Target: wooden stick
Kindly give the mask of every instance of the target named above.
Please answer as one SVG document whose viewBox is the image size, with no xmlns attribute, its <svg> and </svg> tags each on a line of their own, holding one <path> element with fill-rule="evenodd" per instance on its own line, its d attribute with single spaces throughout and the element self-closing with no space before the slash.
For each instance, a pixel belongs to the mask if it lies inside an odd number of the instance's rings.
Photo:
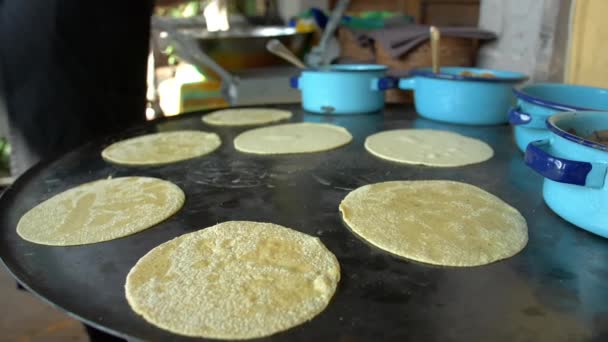
<svg viewBox="0 0 608 342">
<path fill-rule="evenodd" d="M 431 46 L 432 62 L 432 69 L 434 73 L 440 73 L 440 55 L 439 51 L 440 47 L 440 32 L 435 26 L 431 26 L 430 29 Z"/>
</svg>

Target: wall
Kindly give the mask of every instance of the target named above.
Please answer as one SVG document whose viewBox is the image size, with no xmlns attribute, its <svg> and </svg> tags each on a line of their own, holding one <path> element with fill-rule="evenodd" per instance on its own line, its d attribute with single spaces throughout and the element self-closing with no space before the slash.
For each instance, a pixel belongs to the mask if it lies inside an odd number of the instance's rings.
<svg viewBox="0 0 608 342">
<path fill-rule="evenodd" d="M 481 5 L 479 26 L 497 33 L 499 37 L 497 41 L 486 45 L 480 51 L 478 57 L 478 64 L 483 67 L 518 71 L 528 74 L 531 82 L 548 81 L 560 82 L 564 79 L 564 66 L 568 35 L 568 24 L 571 0 L 512 0 L 508 1 L 498 0 L 482 0 Z"/>
<path fill-rule="evenodd" d="M 282 0 L 278 1 L 279 11 L 280 16 L 287 22 L 290 18 L 312 7 L 316 7 L 326 11 L 328 10 L 329 2 L 328 0 Z"/>
</svg>

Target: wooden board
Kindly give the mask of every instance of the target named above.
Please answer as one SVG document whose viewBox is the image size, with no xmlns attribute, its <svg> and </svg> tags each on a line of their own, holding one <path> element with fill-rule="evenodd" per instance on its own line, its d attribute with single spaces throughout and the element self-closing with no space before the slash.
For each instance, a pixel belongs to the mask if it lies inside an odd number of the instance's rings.
<svg viewBox="0 0 608 342">
<path fill-rule="evenodd" d="M 566 65 L 566 82 L 585 85 L 608 88 L 608 46 L 605 41 L 608 41 L 608 26 L 605 25 L 605 17 L 608 12 L 608 1 L 602 0 L 576 0 L 573 4 L 571 20 L 571 31 L 569 48 L 569 52 Z"/>
</svg>

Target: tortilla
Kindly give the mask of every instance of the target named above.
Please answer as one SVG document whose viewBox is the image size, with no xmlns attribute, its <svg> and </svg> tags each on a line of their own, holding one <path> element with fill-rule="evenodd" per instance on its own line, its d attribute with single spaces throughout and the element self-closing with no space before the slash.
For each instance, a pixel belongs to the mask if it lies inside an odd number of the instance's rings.
<svg viewBox="0 0 608 342">
<path fill-rule="evenodd" d="M 347 144 L 352 140 L 352 135 L 344 128 L 336 125 L 315 123 L 290 123 L 255 129 L 247 131 L 237 136 L 234 141 L 235 148 L 239 151 L 247 153 L 260 154 L 284 154 L 307 153 L 319 152 L 334 149 Z"/>
<path fill-rule="evenodd" d="M 291 111 L 269 108 L 230 108 L 212 112 L 202 117 L 202 121 L 209 125 L 224 126 L 238 126 L 257 125 L 271 123 L 288 119 L 292 117 Z"/>
<path fill-rule="evenodd" d="M 274 224 L 243 221 L 231 221 L 180 236 L 156 247 L 141 258 L 128 274 L 125 287 L 127 300 L 133 310 L 149 322 L 161 328 L 181 335 L 221 339 L 246 339 L 268 336 L 288 329 L 310 320 L 324 310 L 334 293 L 340 278 L 340 268 L 337 259 L 317 238 Z"/>
<path fill-rule="evenodd" d="M 376 247 L 399 256 L 430 264 L 449 266 L 474 266 L 486 264 L 513 256 L 524 248 L 528 240 L 526 220 L 518 211 L 497 197 L 472 185 L 451 181 L 391 181 L 363 186 L 349 193 L 340 204 L 339 209 L 342 214 L 344 222 L 358 235 Z"/>
<path fill-rule="evenodd" d="M 479 163 L 490 159 L 493 155 L 493 150 L 489 145 L 481 141 L 458 134 L 446 131 L 419 129 L 400 129 L 381 132 L 369 136 L 365 142 L 365 147 L 368 152 L 380 158 L 400 163 L 415 164 L 442 167 L 453 167 Z"/>
<path fill-rule="evenodd" d="M 211 153 L 221 145 L 221 141 L 218 134 L 199 131 L 188 131 L 184 130 L 151 134 L 140 136 L 117 142 L 105 148 L 102 152 L 102 157 L 106 160 L 113 163 L 130 166 L 147 165 L 157 165 L 171 163 L 198 157 Z"/>
<path fill-rule="evenodd" d="M 181 208 L 185 200 L 185 196 L 182 190 L 174 184 L 160 179 L 144 177 L 124 177 L 114 179 L 100 180 L 83 184 L 54 196 L 38 205 L 22 216 L 17 226 L 17 232 L 23 239 L 39 244 L 61 246 L 88 244 L 116 239 L 133 234 L 151 227 L 171 216 Z"/>
</svg>

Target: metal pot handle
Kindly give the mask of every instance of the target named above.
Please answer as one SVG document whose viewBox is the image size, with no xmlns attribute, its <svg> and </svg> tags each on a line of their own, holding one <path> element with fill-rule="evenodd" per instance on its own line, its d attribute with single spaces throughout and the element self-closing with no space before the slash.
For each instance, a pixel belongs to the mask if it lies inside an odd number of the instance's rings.
<svg viewBox="0 0 608 342">
<path fill-rule="evenodd" d="M 413 77 L 406 77 L 408 78 L 403 78 L 399 80 L 399 82 L 398 86 L 400 89 L 407 90 L 415 90 L 415 78 Z"/>
<path fill-rule="evenodd" d="M 379 91 L 384 91 L 389 89 L 393 89 L 398 87 L 399 80 L 397 78 L 389 76 L 384 76 L 386 77 L 375 78 L 372 80 L 372 84 L 371 86 L 372 90 Z"/>
<path fill-rule="evenodd" d="M 325 65 L 329 64 L 328 47 L 330 39 L 333 37 L 335 31 L 340 23 L 342 16 L 346 10 L 351 0 L 339 0 L 330 15 L 329 20 L 326 25 L 318 45 L 314 47 L 306 57 L 306 64 L 315 67 L 325 66 Z"/>
<path fill-rule="evenodd" d="M 290 87 L 294 89 L 299 89 L 299 76 L 292 76 L 294 77 L 290 77 Z"/>
<path fill-rule="evenodd" d="M 538 140 L 528 144 L 525 154 L 525 164 L 544 177 L 557 182 L 595 188 L 602 188 L 604 184 L 607 169 L 605 164 L 577 161 L 556 157 L 550 153 L 550 140 Z"/>
<path fill-rule="evenodd" d="M 508 119 L 510 124 L 513 125 L 525 125 L 531 122 L 532 119 L 530 115 L 524 112 L 521 112 L 519 107 L 511 107 L 508 113 Z"/>
</svg>

